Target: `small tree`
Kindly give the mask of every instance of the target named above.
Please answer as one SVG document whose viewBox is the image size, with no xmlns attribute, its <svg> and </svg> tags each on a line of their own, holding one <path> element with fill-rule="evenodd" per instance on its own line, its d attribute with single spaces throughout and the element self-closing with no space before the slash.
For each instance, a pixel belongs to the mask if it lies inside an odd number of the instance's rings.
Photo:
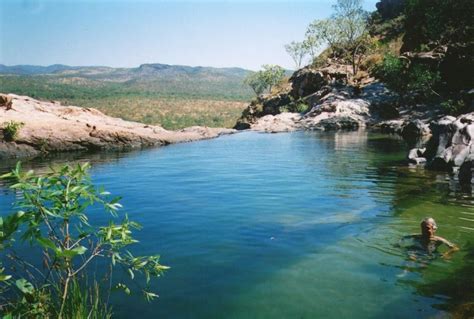
<svg viewBox="0 0 474 319">
<path fill-rule="evenodd" d="M 262 71 L 257 71 L 259 72 L 253 72 L 247 75 L 244 80 L 244 84 L 248 85 L 254 92 L 257 96 L 261 95 L 264 91 L 266 89 L 267 85 L 265 81 L 265 78 Z"/>
<path fill-rule="evenodd" d="M 317 57 L 319 52 L 319 48 L 320 48 L 324 40 L 320 34 L 320 30 L 311 28 L 311 24 L 307 30 L 305 35 L 305 39 L 303 42 L 303 44 L 307 52 L 311 57 L 311 60 L 314 61 Z"/>
<path fill-rule="evenodd" d="M 270 93 L 271 93 L 272 89 L 272 87 L 282 81 L 285 72 L 283 68 L 277 65 L 268 65 L 268 64 L 262 66 L 263 70 L 263 77 Z"/>
<path fill-rule="evenodd" d="M 322 20 L 316 20 L 311 23 L 308 27 L 306 32 L 307 38 L 320 39 L 321 44 L 326 42 L 328 46 L 332 49 L 334 55 L 338 47 L 340 47 L 342 39 L 341 31 L 339 27 L 336 19 L 324 19 Z"/>
<path fill-rule="evenodd" d="M 272 87 L 277 84 L 283 79 L 284 75 L 284 69 L 277 65 L 262 65 L 263 70 L 249 74 L 244 80 L 244 83 L 250 86 L 257 96 L 263 93 L 264 90 L 268 89 L 268 92 L 271 93 Z"/>
<path fill-rule="evenodd" d="M 3 301 L 2 312 L 18 317 L 67 318 L 77 317 L 77 299 L 87 302 L 87 292 L 81 294 L 81 290 L 88 282 L 81 282 L 84 273 L 96 258 L 103 258 L 107 260 L 111 268 L 119 265 L 134 279 L 136 273 L 142 273 L 146 280 L 146 287 L 141 291 L 148 300 L 158 297 L 148 289 L 150 278 L 160 276 L 167 267 L 160 264 L 158 255 L 134 257 L 126 248 L 137 242 L 132 235 L 132 231 L 141 227 L 125 215 L 120 222 L 110 221 L 108 225 L 97 227 L 88 223 L 88 209 L 92 205 L 100 206 L 113 217 L 117 217 L 120 206 L 118 198 L 111 198 L 108 192 L 98 189 L 91 183 L 88 173 L 89 164 L 72 167 L 66 166 L 58 170 L 54 170 L 43 176 L 35 176 L 32 171 L 24 173 L 18 165 L 12 172 L 2 176 L 14 184 L 10 187 L 17 192 L 19 200 L 16 204 L 18 212 L 0 220 L 0 250 L 4 250 L 11 259 L 19 263 L 24 270 L 25 278 L 16 278 L 15 285 L 20 295 L 17 301 L 11 299 L 15 290 L 2 295 L 11 298 Z M 32 265 L 15 255 L 14 250 L 8 251 L 10 242 L 21 234 L 20 240 L 30 244 L 32 248 L 39 251 L 43 257 L 43 272 L 40 265 Z M 0 269 L 0 291 L 9 289 L 14 278 Z M 115 286 L 129 294 L 130 290 L 122 281 Z M 98 307 L 95 300 L 90 307 Z M 39 312 L 31 316 L 31 309 Z M 103 317 L 96 312 L 93 317 Z M 39 278 L 31 275 L 39 273 Z"/>
<path fill-rule="evenodd" d="M 304 58 L 307 54 L 309 49 L 305 44 L 304 42 L 297 42 L 293 41 L 289 44 L 285 45 L 285 49 L 287 53 L 288 53 L 295 63 L 297 69 L 299 69 L 300 68 Z"/>
<path fill-rule="evenodd" d="M 335 22 L 338 29 L 337 34 L 345 56 L 352 65 L 353 72 L 354 76 L 358 70 L 358 54 L 360 54 L 366 44 L 367 22 L 368 16 L 367 12 L 362 9 L 362 0 L 337 0 L 337 4 L 333 6 L 335 12 L 332 18 Z"/>
</svg>

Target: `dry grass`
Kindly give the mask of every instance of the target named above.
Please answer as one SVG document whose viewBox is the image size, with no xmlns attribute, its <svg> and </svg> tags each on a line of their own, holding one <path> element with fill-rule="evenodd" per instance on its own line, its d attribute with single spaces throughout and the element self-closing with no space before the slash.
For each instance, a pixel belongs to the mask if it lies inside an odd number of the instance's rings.
<svg viewBox="0 0 474 319">
<path fill-rule="evenodd" d="M 239 101 L 228 101 L 196 99 L 143 97 L 139 96 L 127 97 L 120 96 L 116 97 L 93 99 L 77 99 L 62 101 L 65 104 L 97 108 L 106 114 L 115 117 L 119 117 L 128 120 L 142 122 L 148 124 L 153 124 L 160 125 L 167 129 L 178 129 L 195 125 L 215 127 L 233 127 L 237 120 L 240 116 L 247 103 Z"/>
</svg>

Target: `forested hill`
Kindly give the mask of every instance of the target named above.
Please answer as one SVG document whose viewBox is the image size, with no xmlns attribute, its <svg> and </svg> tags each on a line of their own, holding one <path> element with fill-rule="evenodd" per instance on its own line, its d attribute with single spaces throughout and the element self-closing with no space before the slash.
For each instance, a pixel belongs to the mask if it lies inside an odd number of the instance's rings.
<svg viewBox="0 0 474 319">
<path fill-rule="evenodd" d="M 4 92 L 28 95 L 38 98 L 55 99 L 62 99 L 84 97 L 100 97 L 105 94 L 114 94 L 166 96 L 201 98 L 213 98 L 235 100 L 247 100 L 251 95 L 251 90 L 242 85 L 243 78 L 251 71 L 240 68 L 227 68 L 197 67 L 161 64 L 143 64 L 135 68 L 116 68 L 101 66 L 70 66 L 57 64 L 48 66 L 21 65 L 11 66 L 0 65 L 0 86 Z"/>
</svg>

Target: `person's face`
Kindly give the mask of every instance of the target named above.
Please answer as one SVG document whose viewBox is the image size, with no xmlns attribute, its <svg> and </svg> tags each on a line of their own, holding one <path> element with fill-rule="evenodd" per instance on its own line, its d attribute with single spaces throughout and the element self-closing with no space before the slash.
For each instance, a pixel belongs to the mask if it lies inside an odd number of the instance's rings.
<svg viewBox="0 0 474 319">
<path fill-rule="evenodd" d="M 433 221 L 431 221 L 427 223 L 426 226 L 427 233 L 428 233 L 430 237 L 434 236 L 435 233 L 437 229 L 437 226 L 435 222 Z"/>
</svg>

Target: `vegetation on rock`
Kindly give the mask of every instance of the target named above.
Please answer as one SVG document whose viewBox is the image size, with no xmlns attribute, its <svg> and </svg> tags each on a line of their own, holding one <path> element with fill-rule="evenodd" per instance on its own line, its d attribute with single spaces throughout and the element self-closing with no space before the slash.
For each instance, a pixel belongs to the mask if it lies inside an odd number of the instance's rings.
<svg viewBox="0 0 474 319">
<path fill-rule="evenodd" d="M 23 125 L 23 123 L 12 121 L 4 123 L 3 132 L 4 140 L 8 142 L 10 142 L 15 141 L 18 136 L 19 132 L 19 131 Z"/>
</svg>

